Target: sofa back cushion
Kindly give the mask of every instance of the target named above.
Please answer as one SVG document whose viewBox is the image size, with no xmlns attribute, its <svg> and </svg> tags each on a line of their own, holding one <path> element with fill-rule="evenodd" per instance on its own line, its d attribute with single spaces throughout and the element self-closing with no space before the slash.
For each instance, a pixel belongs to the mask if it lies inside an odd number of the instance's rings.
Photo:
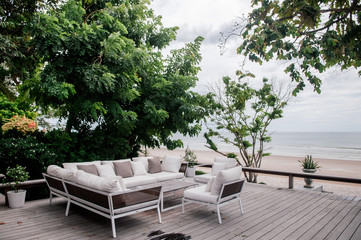
<svg viewBox="0 0 361 240">
<path fill-rule="evenodd" d="M 148 159 L 152 159 L 154 157 L 134 157 L 132 158 L 133 162 L 141 162 L 144 166 L 146 170 L 146 172 L 149 172 L 148 161 Z"/>
<path fill-rule="evenodd" d="M 96 166 L 98 173 L 100 177 L 116 177 L 114 170 L 112 166 L 112 165 L 107 164 L 105 165 Z"/>
<path fill-rule="evenodd" d="M 147 172 L 145 167 L 143 163 L 141 162 L 135 162 L 131 161 L 130 164 L 131 162 L 131 168 L 134 176 L 147 175 Z"/>
<path fill-rule="evenodd" d="M 157 173 L 162 171 L 162 167 L 160 161 L 160 159 L 156 158 L 154 159 L 148 159 L 149 173 Z"/>
<path fill-rule="evenodd" d="M 58 177 L 65 180 L 71 181 L 75 181 L 76 175 L 77 170 L 71 169 L 65 169 L 60 167 L 56 165 L 50 165 L 49 167 L 48 165 L 47 172 L 48 174 L 53 176 Z"/>
<path fill-rule="evenodd" d="M 99 176 L 96 165 L 92 164 L 90 165 L 77 165 L 77 169 L 79 170 L 83 170 L 85 172 L 96 175 L 97 176 Z"/>
<path fill-rule="evenodd" d="M 87 173 L 81 170 L 78 170 L 76 176 L 76 183 L 92 188 L 96 189 L 97 190 L 109 192 L 117 192 L 122 191 L 122 189 L 117 179 L 113 178 L 105 178 L 97 176 L 93 174 Z"/>
<path fill-rule="evenodd" d="M 226 183 L 238 180 L 241 178 L 242 167 L 241 166 L 237 166 L 237 167 L 230 168 L 225 170 L 221 170 L 217 175 L 215 179 L 211 188 L 211 194 L 215 195 L 219 195 L 223 184 Z"/>
<path fill-rule="evenodd" d="M 226 163 L 224 163 L 214 162 L 212 166 L 211 175 L 216 176 L 218 173 L 219 172 L 222 170 L 226 169 L 227 167 L 226 168 Z"/>
<path fill-rule="evenodd" d="M 162 171 L 164 171 L 178 173 L 180 169 L 181 163 L 181 158 L 166 156 L 165 156 L 162 163 L 161 168 L 162 166 Z"/>
<path fill-rule="evenodd" d="M 226 169 L 231 168 L 236 166 L 236 159 L 234 158 L 229 158 L 215 157 L 214 160 L 214 162 L 221 163 L 225 163 L 226 165 Z"/>
<path fill-rule="evenodd" d="M 64 170 L 65 169 L 69 169 L 78 170 L 77 167 L 77 165 L 88 165 L 92 164 L 97 165 L 101 165 L 101 161 L 92 161 L 90 162 L 77 162 L 67 163 L 63 163 Z"/>
<path fill-rule="evenodd" d="M 122 176 L 120 177 L 126 178 L 134 176 L 133 171 L 132 173 L 131 165 L 130 161 L 125 161 L 121 162 L 113 162 L 115 173 L 118 176 Z"/>
<path fill-rule="evenodd" d="M 115 172 L 114 168 L 114 164 L 112 163 L 118 162 L 122 162 L 129 161 L 129 162 L 132 160 L 128 159 L 122 159 L 118 160 L 107 160 L 101 161 L 101 165 L 110 165 L 113 169 Z"/>
</svg>

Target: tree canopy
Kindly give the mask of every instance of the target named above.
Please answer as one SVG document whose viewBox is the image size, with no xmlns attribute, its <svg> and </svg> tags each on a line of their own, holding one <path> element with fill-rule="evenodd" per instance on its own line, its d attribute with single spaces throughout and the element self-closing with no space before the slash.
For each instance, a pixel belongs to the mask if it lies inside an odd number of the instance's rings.
<svg viewBox="0 0 361 240">
<path fill-rule="evenodd" d="M 41 56 L 42 64 L 32 78 L 25 82 L 22 87 L 23 94 L 27 94 L 43 109 L 56 109 L 61 118 L 67 119 L 66 131 L 84 132 L 96 127 L 104 137 L 103 141 L 108 142 L 109 149 L 121 146 L 125 155 L 135 154 L 141 145 L 153 147 L 165 144 L 169 149 L 182 146 L 181 140 L 171 140 L 172 134 L 178 131 L 183 134 L 195 135 L 200 129 L 198 122 L 204 117 L 199 106 L 203 101 L 200 95 L 189 90 L 196 84 L 201 57 L 199 51 L 203 38 L 199 37 L 181 49 L 171 51 L 170 57 L 164 58 L 161 52 L 176 36 L 177 27 L 167 28 L 163 27 L 160 16 L 155 16 L 147 1 L 137 0 L 124 1 L 120 0 L 90 0 L 84 1 L 68 0 L 56 9 L 37 13 L 30 26 L 32 37 L 31 42 L 36 52 Z"/>
<path fill-rule="evenodd" d="M 359 0 L 351 0 L 347 1 L 341 0 L 286 0 L 282 1 L 276 0 L 253 0 L 251 5 L 255 8 L 249 15 L 247 20 L 237 28 L 243 41 L 238 49 L 238 53 L 244 55 L 251 61 L 261 64 L 265 61 L 273 59 L 290 62 L 284 71 L 288 73 L 292 80 L 298 83 L 294 95 L 305 87 L 305 81 L 309 81 L 313 86 L 315 91 L 320 93 L 322 81 L 317 74 L 323 72 L 328 68 L 338 65 L 343 69 L 347 69 L 353 67 L 359 69 L 361 62 L 361 6 Z M 240 74 L 247 74 L 243 72 Z"/>
<path fill-rule="evenodd" d="M 23 81 L 27 79 L 36 67 L 37 61 L 37 56 L 33 48 L 30 44 L 31 36 L 29 32 L 28 25 L 35 13 L 41 11 L 45 6 L 52 7 L 59 1 L 56 0 L 2 0 L 0 3 L 0 91 L 13 101 L 15 100 L 17 93 L 17 88 Z"/>
</svg>

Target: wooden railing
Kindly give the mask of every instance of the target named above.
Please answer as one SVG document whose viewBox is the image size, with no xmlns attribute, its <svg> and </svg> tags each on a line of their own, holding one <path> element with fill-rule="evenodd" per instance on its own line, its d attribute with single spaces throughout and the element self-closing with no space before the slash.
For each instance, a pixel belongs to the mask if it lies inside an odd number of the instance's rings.
<svg viewBox="0 0 361 240">
<path fill-rule="evenodd" d="M 339 182 L 343 182 L 361 184 L 361 178 L 340 177 L 336 176 L 324 175 L 305 173 L 301 173 L 285 171 L 271 170 L 255 168 L 246 167 L 242 167 L 242 171 L 245 172 L 249 172 L 265 174 L 274 175 L 284 176 L 288 176 L 289 180 L 289 189 L 293 189 L 294 185 L 294 178 L 296 177 L 303 178 L 307 178 L 323 180 Z M 197 167 L 208 167 L 208 168 L 212 167 L 212 164 L 199 164 L 201 165 L 197 165 Z"/>
</svg>

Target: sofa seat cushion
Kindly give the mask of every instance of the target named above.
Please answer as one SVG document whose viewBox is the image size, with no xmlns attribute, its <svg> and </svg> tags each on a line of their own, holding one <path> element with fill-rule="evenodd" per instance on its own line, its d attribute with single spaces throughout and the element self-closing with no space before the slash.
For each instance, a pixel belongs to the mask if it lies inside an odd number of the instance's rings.
<svg viewBox="0 0 361 240">
<path fill-rule="evenodd" d="M 123 178 L 123 180 L 125 184 L 126 187 L 129 188 L 135 187 L 141 185 L 149 184 L 152 183 L 156 183 L 157 181 L 157 179 L 156 178 L 151 176 L 152 175 L 143 175 L 139 176 L 135 176 L 128 178 Z"/>
<path fill-rule="evenodd" d="M 208 182 L 212 177 L 212 175 L 210 174 L 204 174 L 200 175 L 196 175 L 194 178 L 195 181 L 203 183 L 208 183 Z"/>
<path fill-rule="evenodd" d="M 218 198 L 218 195 L 214 195 L 210 193 L 212 192 L 206 192 L 206 185 L 203 185 L 201 186 L 185 190 L 184 193 L 184 197 L 188 199 L 204 202 L 211 203 L 216 203 Z"/>
<path fill-rule="evenodd" d="M 78 170 L 77 165 L 101 165 L 101 161 L 92 161 L 90 162 L 77 162 L 67 163 L 63 163 L 64 170 L 65 169 L 67 169 Z"/>
<path fill-rule="evenodd" d="M 151 176 L 156 178 L 158 182 L 172 180 L 182 178 L 184 177 L 184 174 L 182 173 L 163 172 L 160 172 L 156 173 L 150 174 Z"/>
</svg>

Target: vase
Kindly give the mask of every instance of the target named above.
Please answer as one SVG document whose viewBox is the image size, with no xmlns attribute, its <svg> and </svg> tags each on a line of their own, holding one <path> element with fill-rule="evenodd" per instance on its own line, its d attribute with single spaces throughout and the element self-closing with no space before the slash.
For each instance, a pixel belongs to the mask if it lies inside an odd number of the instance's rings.
<svg viewBox="0 0 361 240">
<path fill-rule="evenodd" d="M 309 178 L 304 178 L 304 182 L 305 180 L 306 185 L 303 186 L 306 188 L 312 188 L 315 187 L 311 184 L 313 184 L 313 179 Z M 302 169 L 304 173 L 314 173 L 318 170 L 316 169 Z"/>
<path fill-rule="evenodd" d="M 15 192 L 13 189 L 12 191 L 8 191 L 7 194 L 9 206 L 11 208 L 19 208 L 23 206 L 24 206 L 25 202 L 26 190 L 18 190 L 18 192 Z"/>
<path fill-rule="evenodd" d="M 187 167 L 186 174 L 187 177 L 194 177 L 195 175 L 195 167 Z"/>
</svg>

